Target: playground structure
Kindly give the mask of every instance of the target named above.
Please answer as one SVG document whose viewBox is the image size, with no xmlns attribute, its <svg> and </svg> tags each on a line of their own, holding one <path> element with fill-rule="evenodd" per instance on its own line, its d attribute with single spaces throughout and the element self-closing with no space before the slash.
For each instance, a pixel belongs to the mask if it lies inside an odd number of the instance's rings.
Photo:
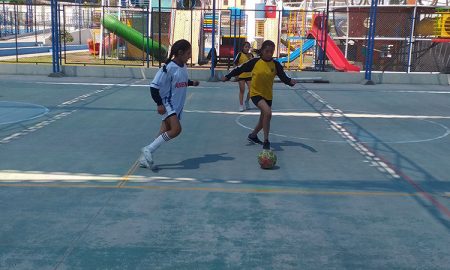
<svg viewBox="0 0 450 270">
<path fill-rule="evenodd" d="M 91 32 L 92 38 L 88 39 L 89 50 L 92 55 L 105 59 L 122 59 L 145 60 L 149 56 L 158 61 L 164 61 L 167 57 L 168 50 L 167 46 L 163 45 L 149 37 L 149 16 L 145 9 L 141 8 L 123 8 L 120 6 L 109 6 L 106 8 L 96 8 L 93 12 L 93 27 L 91 27 Z"/>
<path fill-rule="evenodd" d="M 123 39 L 142 51 L 148 51 L 148 53 L 157 59 L 163 61 L 167 56 L 167 48 L 163 45 L 161 45 L 157 42 L 149 38 L 145 38 L 142 33 L 125 24 L 121 22 L 114 16 L 110 14 L 106 14 L 102 19 L 102 25 L 108 30 L 115 35 Z M 113 42 L 112 47 L 118 44 Z M 105 42 L 109 39 L 104 39 Z M 117 39 L 114 36 L 113 39 Z M 111 45 L 109 42 L 108 45 Z M 106 48 L 106 42 L 105 45 Z"/>
<path fill-rule="evenodd" d="M 328 27 L 323 27 L 323 16 L 319 15 L 313 16 L 313 23 L 311 29 L 308 33 L 308 36 L 311 36 L 317 40 L 320 47 L 323 51 L 325 51 L 328 58 L 336 69 L 336 70 L 340 71 L 353 72 L 359 72 L 360 68 L 356 66 L 349 63 L 345 56 L 330 36 L 326 30 L 324 30 Z"/>
</svg>

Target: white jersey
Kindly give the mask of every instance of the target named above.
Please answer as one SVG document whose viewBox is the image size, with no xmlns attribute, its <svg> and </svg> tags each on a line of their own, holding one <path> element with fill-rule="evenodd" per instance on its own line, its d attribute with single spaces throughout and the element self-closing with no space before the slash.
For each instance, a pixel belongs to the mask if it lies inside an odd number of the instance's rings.
<svg viewBox="0 0 450 270">
<path fill-rule="evenodd" d="M 186 65 L 180 66 L 172 60 L 170 63 L 166 65 L 159 69 L 152 82 L 150 86 L 153 88 L 159 89 L 159 93 L 161 97 L 163 104 L 166 109 L 166 113 L 163 117 L 163 119 L 172 114 L 176 113 L 179 119 L 181 119 L 181 114 L 183 110 L 184 105 L 186 96 L 186 92 L 188 85 L 188 74 Z"/>
</svg>

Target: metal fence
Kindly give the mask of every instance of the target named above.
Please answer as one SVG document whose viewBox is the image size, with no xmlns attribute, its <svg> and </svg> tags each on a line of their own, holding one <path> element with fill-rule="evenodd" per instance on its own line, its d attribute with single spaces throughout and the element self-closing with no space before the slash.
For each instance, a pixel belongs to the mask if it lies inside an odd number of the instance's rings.
<svg viewBox="0 0 450 270">
<path fill-rule="evenodd" d="M 326 63 L 325 70 L 335 70 L 346 71 L 339 62 L 347 61 L 349 65 L 364 70 L 366 60 L 369 10 L 369 6 L 333 6 L 328 14 L 322 10 L 307 11 L 299 9 L 287 10 L 255 10 L 217 9 L 213 23 L 213 10 L 197 8 L 189 10 L 141 7 L 127 8 L 116 6 L 60 5 L 58 9 L 60 16 L 61 63 L 67 65 L 110 65 L 151 67 L 160 65 L 159 56 L 166 54 L 172 43 L 181 38 L 189 40 L 193 46 L 193 54 L 190 63 L 191 67 L 207 68 L 211 66 L 213 42 L 217 53 L 217 68 L 230 68 L 234 57 L 241 49 L 244 41 L 251 41 L 253 49 L 259 48 L 263 40 L 270 39 L 276 43 L 275 57 L 289 70 L 323 70 L 320 59 L 325 57 Z M 450 65 L 450 42 L 435 42 L 439 35 L 436 31 L 436 23 L 445 14 L 434 7 L 399 5 L 397 6 L 380 6 L 377 10 L 375 40 L 372 71 L 413 72 L 448 72 Z M 51 18 L 49 5 L 15 5 L 3 3 L 0 7 L 0 62 L 51 63 Z M 105 27 L 105 16 L 113 16 L 117 27 L 121 27 L 130 32 L 137 31 L 140 35 L 139 40 L 133 39 L 126 35 L 120 35 L 111 26 Z M 325 31 L 313 31 L 314 21 L 318 17 L 328 24 Z M 339 52 L 343 55 L 343 59 L 338 57 Z"/>
</svg>

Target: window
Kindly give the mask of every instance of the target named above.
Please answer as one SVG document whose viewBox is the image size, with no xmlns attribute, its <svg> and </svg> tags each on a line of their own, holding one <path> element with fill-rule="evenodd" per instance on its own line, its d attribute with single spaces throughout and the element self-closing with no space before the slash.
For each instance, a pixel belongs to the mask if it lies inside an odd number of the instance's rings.
<svg viewBox="0 0 450 270">
<path fill-rule="evenodd" d="M 263 20 L 256 20 L 256 36 L 260 37 L 264 37 L 264 27 L 265 21 Z"/>
</svg>

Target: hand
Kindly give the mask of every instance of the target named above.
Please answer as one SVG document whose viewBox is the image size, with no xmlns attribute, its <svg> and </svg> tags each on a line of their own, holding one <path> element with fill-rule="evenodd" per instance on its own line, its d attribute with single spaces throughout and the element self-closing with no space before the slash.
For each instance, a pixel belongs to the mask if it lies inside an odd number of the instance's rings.
<svg viewBox="0 0 450 270">
<path fill-rule="evenodd" d="M 291 85 L 291 87 L 296 85 L 297 81 L 295 79 L 291 79 L 290 87 Z"/>
<path fill-rule="evenodd" d="M 166 112 L 165 106 L 164 105 L 161 105 L 157 106 L 157 111 L 160 115 L 164 115 Z"/>
<path fill-rule="evenodd" d="M 197 86 L 201 83 L 199 81 L 193 81 L 193 86 Z"/>
<path fill-rule="evenodd" d="M 228 80 L 228 78 L 224 76 L 221 78 L 222 83 L 223 82 L 229 81 Z"/>
</svg>

